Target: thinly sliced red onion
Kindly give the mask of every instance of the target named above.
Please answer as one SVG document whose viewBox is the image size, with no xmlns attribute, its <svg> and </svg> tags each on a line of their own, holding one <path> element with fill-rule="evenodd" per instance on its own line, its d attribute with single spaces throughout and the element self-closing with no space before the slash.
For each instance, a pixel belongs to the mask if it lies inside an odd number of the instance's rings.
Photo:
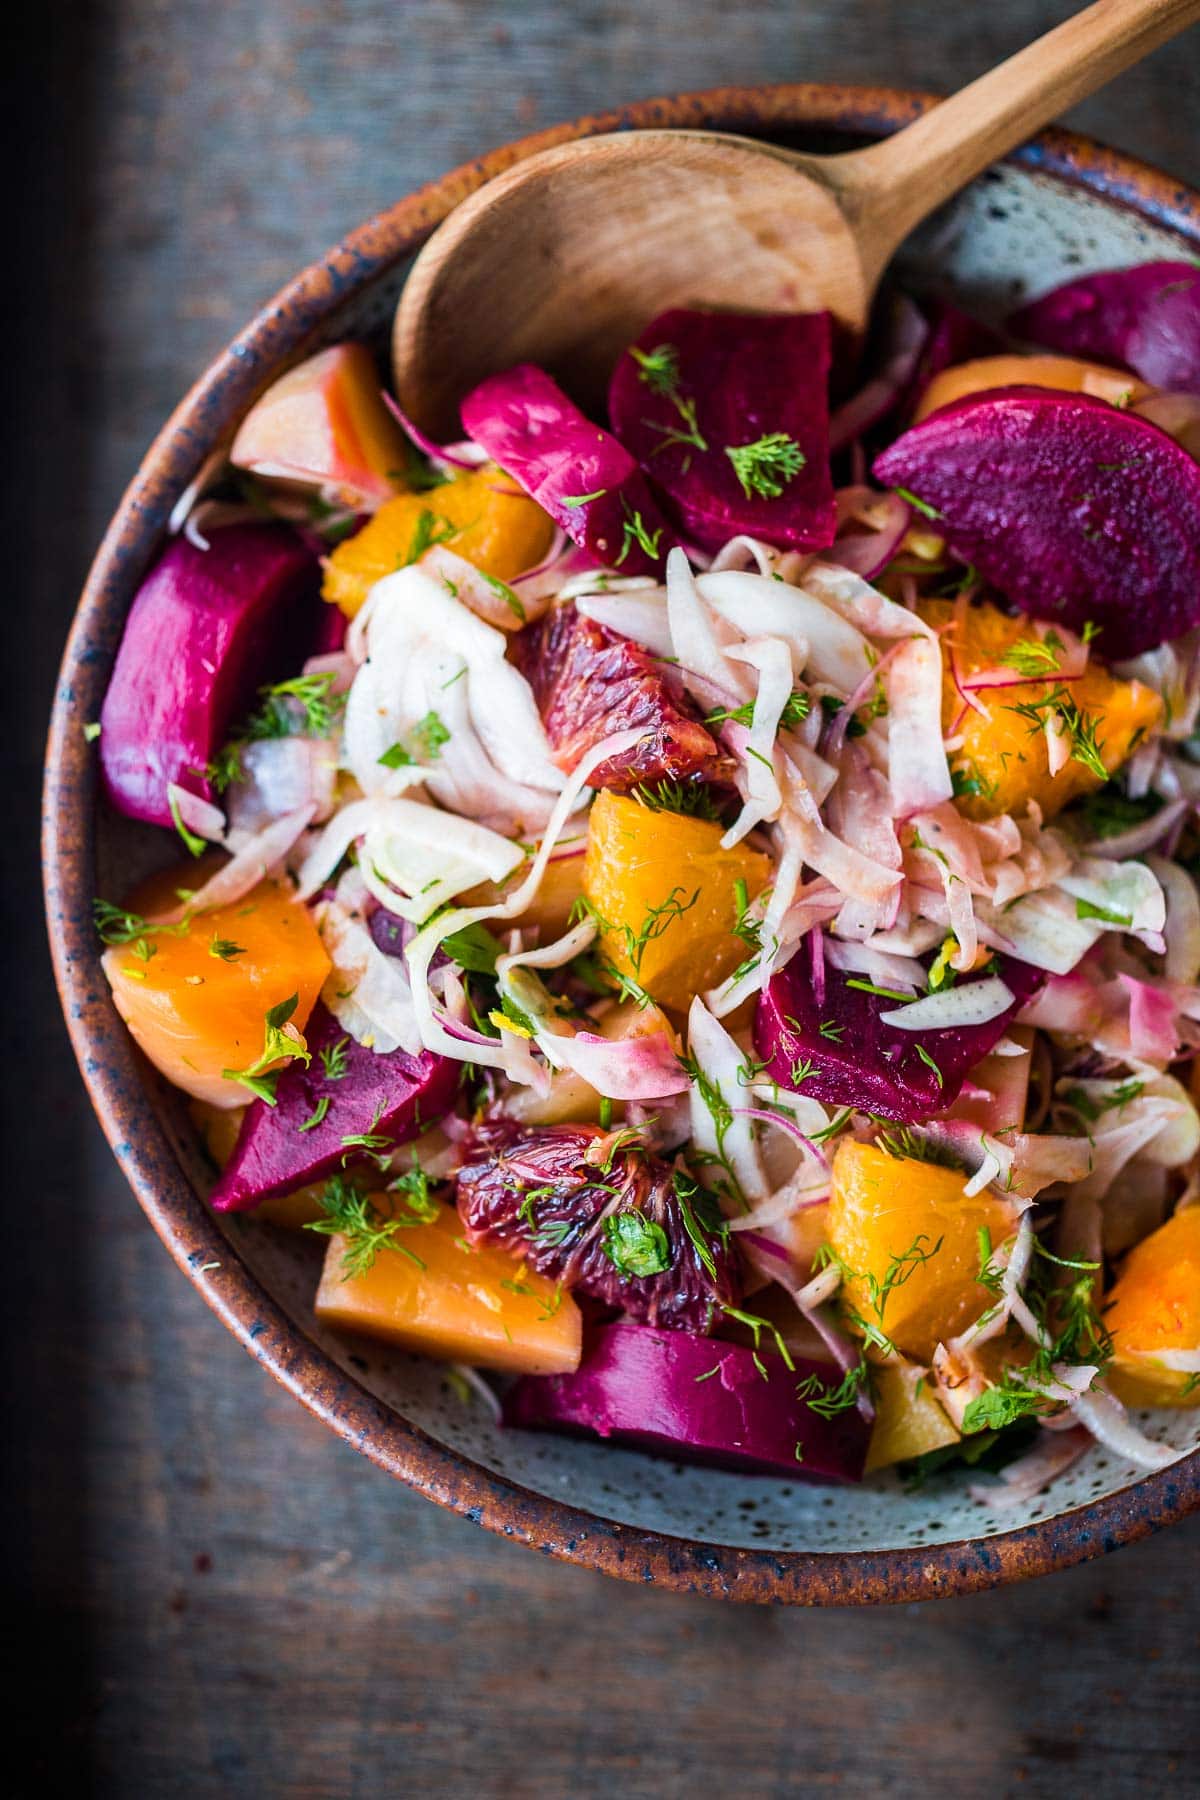
<svg viewBox="0 0 1200 1800">
<path fill-rule="evenodd" d="M 426 435 L 406 413 L 387 389 L 381 389 L 382 400 L 414 445 L 435 463 L 454 468 L 473 470 L 487 464 L 490 460 L 486 451 L 469 439 L 441 446 Z"/>
<path fill-rule="evenodd" d="M 779 1127 L 825 1168 L 829 1167 L 828 1160 L 823 1153 L 802 1131 L 797 1123 L 785 1114 L 765 1108 L 743 1108 L 731 1108 L 735 1116 L 744 1117 Z"/>
<path fill-rule="evenodd" d="M 242 898 L 279 865 L 311 821 L 315 808 L 311 805 L 276 820 L 245 846 L 186 902 L 157 918 L 160 923 L 175 923 L 188 914 L 232 904 Z"/>
<path fill-rule="evenodd" d="M 872 696 L 877 678 L 886 666 L 909 640 L 899 638 L 872 666 L 830 721 L 821 743 L 821 754 L 835 760 L 841 753 L 849 726 L 859 708 Z"/>
<path fill-rule="evenodd" d="M 967 1490 L 975 1501 L 990 1508 L 1015 1508 L 1029 1503 L 1052 1481 L 1078 1460 L 1089 1449 L 1091 1440 L 1087 1432 L 1073 1423 L 1067 1431 L 1044 1432 L 1039 1442 L 1028 1452 L 1000 1471 L 996 1484 L 972 1483 Z"/>
<path fill-rule="evenodd" d="M 188 830 L 212 843 L 219 843 L 224 839 L 226 828 L 226 817 L 220 808 L 176 783 L 170 782 L 167 787 L 168 800 L 180 824 Z"/>
<path fill-rule="evenodd" d="M 1092 1389 L 1071 1396 L 1067 1402 L 1070 1410 L 1096 1440 L 1116 1455 L 1142 1469 L 1153 1471 L 1162 1469 L 1177 1461 L 1185 1452 L 1167 1444 L 1155 1443 L 1131 1423 L 1124 1407 L 1114 1396 L 1102 1389 Z"/>
<path fill-rule="evenodd" d="M 824 556 L 870 581 L 879 574 L 896 555 L 911 521 L 911 507 L 898 493 L 875 496 L 875 508 L 881 515 L 879 523 L 862 530 L 849 532 L 837 538 Z"/>
<path fill-rule="evenodd" d="M 928 323 L 916 305 L 904 295 L 897 295 L 894 300 L 884 343 L 883 366 L 857 393 L 832 413 L 829 428 L 829 448 L 834 453 L 852 444 L 889 413 L 915 378 L 917 367 L 930 335 Z"/>
</svg>

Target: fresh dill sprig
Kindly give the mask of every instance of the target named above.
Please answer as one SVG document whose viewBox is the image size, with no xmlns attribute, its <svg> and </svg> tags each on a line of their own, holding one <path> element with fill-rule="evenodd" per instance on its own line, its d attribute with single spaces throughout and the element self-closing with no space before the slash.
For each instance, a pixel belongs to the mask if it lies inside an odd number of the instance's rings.
<svg viewBox="0 0 1200 1800">
<path fill-rule="evenodd" d="M 778 498 L 787 486 L 805 466 L 806 459 L 797 442 L 786 434 L 774 431 L 753 442 L 739 446 L 726 446 L 726 453 L 747 499 L 758 497 L 770 499 Z"/>
<path fill-rule="evenodd" d="M 324 1217 L 307 1223 L 304 1228 L 320 1235 L 343 1238 L 342 1281 L 363 1277 L 372 1269 L 380 1252 L 390 1250 L 404 1254 L 422 1270 L 426 1266 L 423 1260 L 399 1239 L 399 1234 L 425 1221 L 406 1208 L 386 1210 L 387 1203 L 382 1196 L 367 1194 L 350 1179 L 335 1174 L 326 1184 L 317 1201 Z"/>
</svg>

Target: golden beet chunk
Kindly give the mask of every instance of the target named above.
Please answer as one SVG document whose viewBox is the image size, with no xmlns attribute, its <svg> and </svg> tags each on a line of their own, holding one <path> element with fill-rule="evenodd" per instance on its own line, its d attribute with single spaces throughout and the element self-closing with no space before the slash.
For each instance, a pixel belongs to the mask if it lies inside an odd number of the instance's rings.
<svg viewBox="0 0 1200 1800">
<path fill-rule="evenodd" d="M 874 1388 L 875 1418 L 865 1468 L 866 1474 L 958 1442 L 960 1435 L 936 1399 L 928 1375 L 913 1366 L 895 1364 L 875 1370 Z"/>
<path fill-rule="evenodd" d="M 834 1159 L 828 1218 L 829 1243 L 846 1271 L 841 1290 L 842 1305 L 864 1322 L 849 1327 L 868 1336 L 876 1331 L 909 1358 L 928 1364 L 936 1345 L 961 1332 L 992 1304 L 992 1296 L 978 1279 L 981 1268 L 980 1231 L 986 1229 L 991 1246 L 998 1249 L 1016 1230 L 1017 1212 L 1012 1205 L 987 1192 L 970 1197 L 963 1193 L 968 1179 L 961 1171 L 893 1154 L 880 1146 L 846 1139 L 840 1144 Z"/>
<path fill-rule="evenodd" d="M 1115 1343 L 1109 1382 L 1116 1394 L 1133 1405 L 1200 1405 L 1200 1386 L 1195 1369 L 1172 1368 L 1171 1358 L 1189 1362 L 1200 1353 L 1200 1208 L 1190 1207 L 1179 1212 L 1127 1253 L 1102 1315 Z"/>
<path fill-rule="evenodd" d="M 309 914 L 286 883 L 267 880 L 238 902 L 196 914 L 179 926 L 157 927 L 152 923 L 125 943 L 111 945 L 102 962 L 118 1010 L 144 1054 L 173 1084 L 195 1098 L 223 1108 L 245 1105 L 248 1089 L 224 1076 L 224 1070 L 246 1070 L 260 1061 L 265 1050 L 267 1013 L 297 997 L 286 1024 L 302 1034 L 331 963 Z M 191 868 L 176 877 L 195 879 Z"/>
<path fill-rule="evenodd" d="M 332 1236 L 314 1306 L 323 1323 L 384 1339 L 428 1356 L 519 1373 L 556 1374 L 575 1370 L 581 1355 L 582 1316 L 571 1296 L 497 1247 L 469 1247 L 455 1209 L 445 1207 L 433 1223 L 415 1225 L 395 1234 L 395 1248 L 383 1248 L 368 1271 L 345 1279 L 345 1239 Z M 386 1210 L 389 1195 L 374 1197 Z"/>
<path fill-rule="evenodd" d="M 322 596 L 353 618 L 376 582 L 397 569 L 419 560 L 426 550 L 440 544 L 486 575 L 504 583 L 543 560 L 555 533 L 552 519 L 503 472 L 491 466 L 461 474 L 448 482 L 419 494 L 402 494 L 384 503 L 363 528 L 335 548 L 325 566 Z M 514 626 L 521 621 L 514 611 Z"/>
<path fill-rule="evenodd" d="M 914 415 L 914 424 L 952 402 L 980 392 L 1016 385 L 1043 387 L 1062 391 L 1079 392 L 1122 406 L 1133 404 L 1153 391 L 1148 385 L 1129 373 L 1071 357 L 1048 354 L 1021 355 L 1004 354 L 972 360 L 940 371 L 928 384 Z"/>
<path fill-rule="evenodd" d="M 740 844 L 728 850 L 721 848 L 721 823 L 647 807 L 637 800 L 603 790 L 592 804 L 583 876 L 583 892 L 600 925 L 599 952 L 604 961 L 667 1009 L 685 1013 L 694 997 L 723 981 L 752 951 L 734 930 L 744 905 L 761 893 L 772 873 L 771 859 Z"/>
<path fill-rule="evenodd" d="M 989 603 L 969 607 L 962 622 L 953 623 L 955 607 L 949 601 L 924 601 L 920 615 L 936 628 L 948 627 L 942 638 L 944 667 L 942 722 L 945 734 L 962 742 L 948 754 L 962 813 L 978 821 L 1009 813 L 1021 816 L 1032 799 L 1049 819 L 1075 798 L 1098 789 L 1126 761 L 1139 741 L 1159 725 L 1162 699 L 1142 683 L 1118 680 L 1091 657 L 1083 677 L 1060 681 L 1053 671 L 1062 654 L 1051 629 L 1024 616 L 1010 617 Z M 1014 685 L 971 690 L 982 712 L 965 700 L 959 685 L 977 671 L 1010 666 Z M 1069 753 L 1052 776 L 1046 721 Z M 1020 680 L 1030 668 L 1047 668 L 1046 679 Z"/>
</svg>

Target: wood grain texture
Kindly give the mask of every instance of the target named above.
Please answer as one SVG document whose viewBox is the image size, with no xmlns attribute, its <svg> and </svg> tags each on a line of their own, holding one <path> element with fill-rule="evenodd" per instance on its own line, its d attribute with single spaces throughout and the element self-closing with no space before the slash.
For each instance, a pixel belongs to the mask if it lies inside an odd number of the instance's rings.
<svg viewBox="0 0 1200 1800">
<path fill-rule="evenodd" d="M 639 94 L 730 80 L 818 77 L 955 87 L 1071 9 L 1037 0 L 946 7 L 931 0 L 633 4 L 626 0 L 411 0 L 98 1 L 29 10 L 30 55 L 7 61 L 4 121 L 21 153 L 5 307 L 12 385 L 3 494 L 9 556 L 4 935 L 11 965 L 3 1025 L 6 1195 L 4 1549 L 10 1596 L 6 1791 L 30 1795 L 319 1797 L 725 1794 L 774 1797 L 839 1787 L 851 1795 L 1196 1794 L 1199 1520 L 1095 1565 L 1023 1589 L 875 1615 L 767 1613 L 644 1591 L 540 1560 L 421 1503 L 332 1439 L 260 1373 L 166 1262 L 93 1126 L 57 1015 L 37 919 L 32 841 L 45 710 L 64 628 L 95 539 L 148 438 L 193 374 L 281 279 L 368 212 L 432 173 L 518 131 Z M 1082 125 L 1200 182 L 1200 42 L 1166 49 L 1073 116 Z"/>
</svg>

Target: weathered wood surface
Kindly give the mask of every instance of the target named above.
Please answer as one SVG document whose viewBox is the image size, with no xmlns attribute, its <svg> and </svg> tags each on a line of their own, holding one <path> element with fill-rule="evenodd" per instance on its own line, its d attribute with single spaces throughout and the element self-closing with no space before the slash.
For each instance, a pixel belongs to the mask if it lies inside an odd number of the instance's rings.
<svg viewBox="0 0 1200 1800">
<path fill-rule="evenodd" d="M 9 245 L 6 508 L 9 725 L 4 820 L 22 839 L 4 916 L 13 960 L 6 1012 L 5 1553 L 10 1575 L 6 1791 L 42 1795 L 317 1797 L 787 1794 L 838 1787 L 853 1795 L 1197 1793 L 1199 1520 L 1087 1569 L 999 1594 L 874 1615 L 766 1613 L 628 1588 L 505 1545 L 419 1501 L 336 1442 L 253 1366 L 168 1263 L 110 1161 L 76 1080 L 41 949 L 32 848 L 42 730 L 58 648 L 91 547 L 149 435 L 210 354 L 282 279 L 362 216 L 441 168 L 524 129 L 637 95 L 733 80 L 827 77 L 953 87 L 1071 9 L 1059 0 L 944 6 L 931 0 L 630 4 L 625 0 L 322 0 L 130 0 L 27 9 L 34 54 L 5 62 L 18 225 Z M 1078 122 L 1194 181 L 1200 180 L 1200 36 L 1192 34 L 1078 112 Z"/>
</svg>

